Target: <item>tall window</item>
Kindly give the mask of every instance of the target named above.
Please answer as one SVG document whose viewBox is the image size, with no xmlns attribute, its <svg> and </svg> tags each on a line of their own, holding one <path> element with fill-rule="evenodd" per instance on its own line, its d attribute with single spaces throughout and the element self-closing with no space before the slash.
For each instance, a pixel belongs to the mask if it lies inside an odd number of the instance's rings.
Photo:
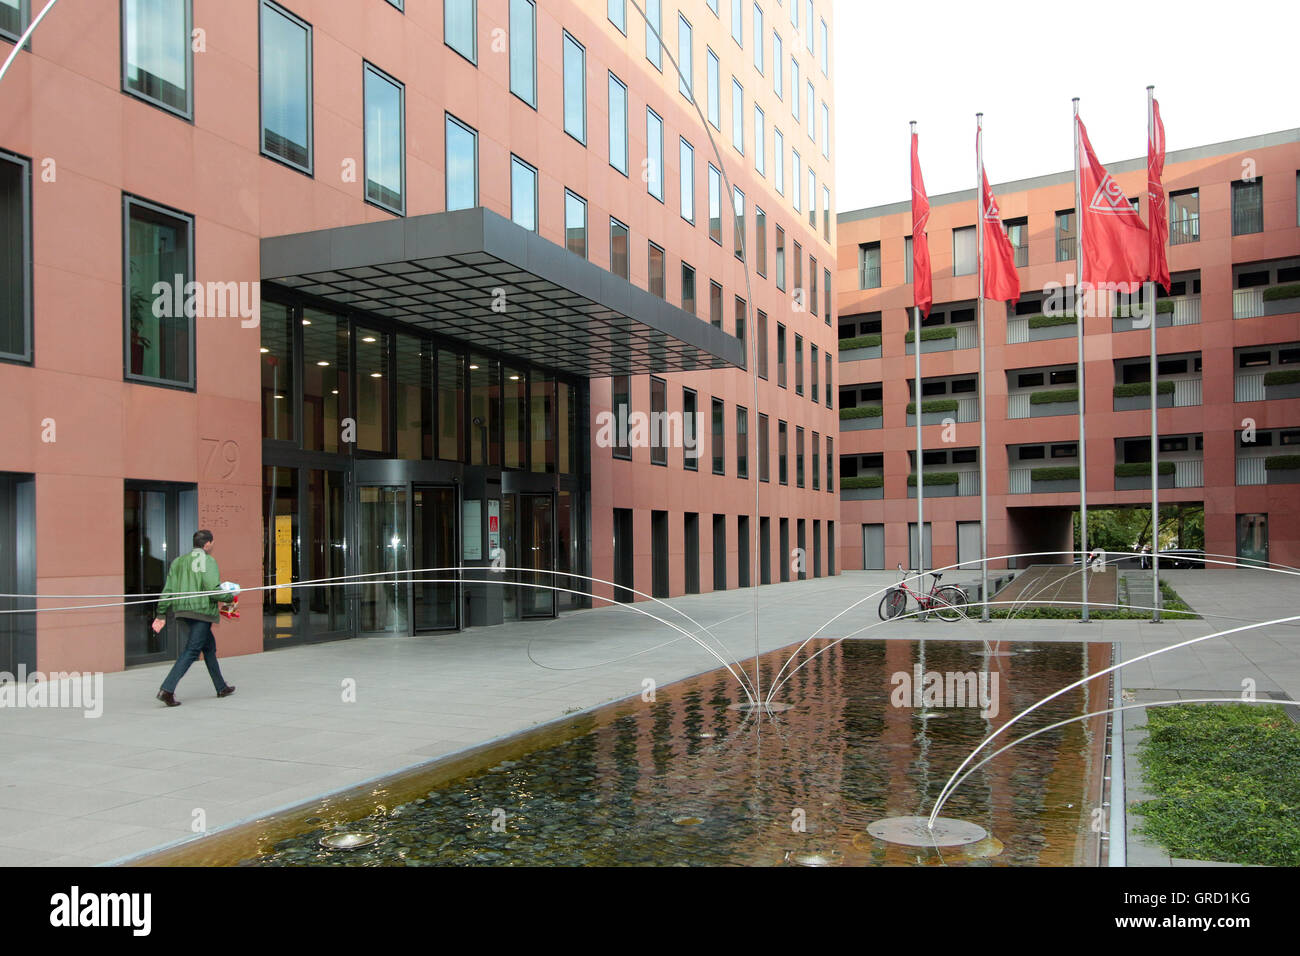
<svg viewBox="0 0 1300 956">
<path fill-rule="evenodd" d="M 1056 250 L 1056 262 L 1072 261 L 1076 258 L 1075 235 L 1075 210 L 1056 211 L 1056 226 L 1055 230 Z"/>
<path fill-rule="evenodd" d="M 906 236 L 904 242 L 904 268 L 905 272 L 904 283 L 912 283 L 913 279 L 913 268 L 914 264 L 913 255 L 913 236 Z M 862 252 L 860 246 L 860 269 Z M 860 288 L 863 288 L 862 281 L 860 277 Z M 877 254 L 877 266 L 879 256 Z"/>
<path fill-rule="evenodd" d="M 1263 197 L 1262 178 L 1256 178 L 1252 181 L 1240 181 L 1232 183 L 1232 222 L 1233 236 L 1263 232 L 1263 217 L 1262 213 Z"/>
<path fill-rule="evenodd" d="M 811 445 L 812 485 L 812 490 L 816 491 L 820 489 L 820 436 L 817 431 L 813 431 Z"/>
<path fill-rule="evenodd" d="M 686 470 L 697 471 L 700 452 L 699 444 L 700 438 L 697 426 L 698 403 L 697 394 L 693 389 L 683 388 L 683 438 L 684 452 L 683 465 Z"/>
<path fill-rule="evenodd" d="M 825 241 L 829 242 L 831 239 L 831 201 L 830 190 L 828 186 L 823 186 L 822 192 L 823 200 L 823 236 Z"/>
<path fill-rule="evenodd" d="M 446 210 L 451 211 L 472 208 L 478 205 L 478 177 L 477 132 L 447 113 L 446 120 Z"/>
<path fill-rule="evenodd" d="M 790 102 L 793 117 L 796 122 L 800 120 L 800 91 L 801 87 L 800 78 L 800 71 L 797 59 L 791 57 L 791 76 L 790 80 L 791 98 Z"/>
<path fill-rule="evenodd" d="M 614 437 L 612 444 L 612 456 L 617 459 L 632 460 L 631 446 L 628 439 L 627 429 L 620 427 L 620 423 L 630 419 L 630 377 L 626 375 L 612 377 L 612 410 L 615 422 Z"/>
<path fill-rule="evenodd" d="M 773 179 L 776 192 L 780 195 L 785 195 L 784 156 L 784 149 L 783 136 L 780 130 L 774 126 L 773 131 Z"/>
<path fill-rule="evenodd" d="M 30 0 L 0 0 L 0 36 L 15 43 L 30 24 Z"/>
<path fill-rule="evenodd" d="M 721 216 L 721 173 L 710 163 L 708 169 L 709 213 L 709 235 L 712 240 L 720 245 L 722 241 Z"/>
<path fill-rule="evenodd" d="M 780 35 L 774 32 L 772 36 L 773 89 L 778 99 L 783 99 L 783 78 L 784 66 L 783 43 Z"/>
<path fill-rule="evenodd" d="M 780 485 L 788 485 L 788 426 L 786 422 L 778 420 L 778 477 Z"/>
<path fill-rule="evenodd" d="M 828 26 L 823 18 L 820 22 L 820 34 L 821 46 L 819 55 L 821 70 L 825 76 L 829 76 L 829 47 Z"/>
<path fill-rule="evenodd" d="M 721 285 L 715 281 L 710 281 L 709 317 L 711 325 L 719 329 L 723 327 L 722 315 L 723 289 Z"/>
<path fill-rule="evenodd" d="M 193 220 L 190 216 L 126 195 L 123 202 L 126 250 L 126 273 L 124 277 L 124 335 L 126 378 L 189 387 L 194 386 L 194 317 L 187 317 L 183 299 L 173 291 L 184 288 L 194 275 Z M 160 282 L 173 294 L 159 299 L 153 288 Z"/>
<path fill-rule="evenodd" d="M 792 203 L 796 212 L 802 212 L 802 192 L 803 186 L 801 160 L 798 151 L 792 151 Z"/>
<path fill-rule="evenodd" d="M 662 298 L 666 298 L 665 279 L 665 250 L 651 241 L 648 245 L 648 289 L 652 294 Z"/>
<path fill-rule="evenodd" d="M 660 36 L 662 29 L 662 19 L 661 0 L 646 0 L 644 8 L 648 22 L 646 33 L 645 47 L 646 57 L 656 69 L 662 71 L 662 54 Z"/>
<path fill-rule="evenodd" d="M 732 0 L 731 15 L 731 35 L 734 41 L 743 47 L 743 0 Z"/>
<path fill-rule="evenodd" d="M 679 159 L 680 173 L 679 177 L 680 199 L 680 214 L 683 219 L 693 224 L 695 220 L 694 197 L 694 151 L 690 143 L 682 137 L 679 142 Z"/>
<path fill-rule="evenodd" d="M 587 205 L 585 200 L 566 188 L 565 193 L 565 219 L 566 247 L 571 253 L 587 258 Z"/>
<path fill-rule="evenodd" d="M 610 250 L 611 272 L 626 279 L 630 278 L 629 263 L 629 232 L 628 227 L 617 219 L 611 218 L 610 223 Z"/>
<path fill-rule="evenodd" d="M 735 337 L 743 343 L 747 343 L 747 308 L 745 300 L 738 296 L 734 300 Z M 748 361 L 748 350 L 746 346 L 745 354 Z"/>
<path fill-rule="evenodd" d="M 801 397 L 804 393 L 803 337 L 796 333 L 794 348 L 794 367 L 795 393 Z"/>
<path fill-rule="evenodd" d="M 793 27 L 799 28 L 799 0 L 788 0 L 790 21 Z"/>
<path fill-rule="evenodd" d="M 827 408 L 833 408 L 833 396 L 832 387 L 833 375 L 832 356 L 829 351 L 824 355 L 825 373 L 825 403 Z"/>
<path fill-rule="evenodd" d="M 0 358 L 28 362 L 32 356 L 31 337 L 32 315 L 31 166 L 27 159 L 0 151 Z"/>
<path fill-rule="evenodd" d="M 972 274 L 977 270 L 976 245 L 976 226 L 952 229 L 953 251 L 953 276 Z"/>
<path fill-rule="evenodd" d="M 778 290 L 785 291 L 786 285 L 786 268 L 785 233 L 782 227 L 778 225 L 775 228 L 775 283 Z"/>
<path fill-rule="evenodd" d="M 796 429 L 795 448 L 796 454 L 796 485 L 799 489 L 805 487 L 804 446 L 804 428 L 797 426 Z"/>
<path fill-rule="evenodd" d="M 1028 245 L 1029 237 L 1027 216 L 1003 222 L 1005 231 L 1013 250 L 1013 262 L 1016 267 L 1025 267 L 1028 263 Z M 910 257 L 910 236 L 908 253 Z"/>
<path fill-rule="evenodd" d="M 817 181 L 815 171 L 810 167 L 808 170 L 808 182 L 809 186 L 808 195 L 808 201 L 809 223 L 815 230 L 816 224 L 817 198 Z"/>
<path fill-rule="evenodd" d="M 653 422 L 664 422 L 667 411 L 667 384 L 665 380 L 657 377 L 650 377 L 650 408 Z M 650 451 L 650 460 L 653 465 L 667 466 L 667 446 L 661 433 L 659 440 L 652 443 Z"/>
<path fill-rule="evenodd" d="M 261 149 L 264 154 L 283 161 L 308 173 L 312 172 L 312 27 L 268 0 L 263 0 L 261 8 Z"/>
<path fill-rule="evenodd" d="M 809 138 L 815 142 L 816 138 L 816 98 L 814 84 L 810 79 L 806 84 L 807 102 L 807 116 L 808 132 Z"/>
<path fill-rule="evenodd" d="M 819 376 L 820 372 L 819 361 L 819 349 L 815 344 L 811 344 L 810 351 L 810 373 L 811 377 L 810 386 L 810 398 L 815 405 L 820 402 L 820 389 Z"/>
<path fill-rule="evenodd" d="M 536 107 L 536 12 L 534 0 L 510 0 L 510 50 L 510 88 L 512 93 L 531 106 Z"/>
<path fill-rule="evenodd" d="M 753 24 L 752 39 L 754 66 L 761 75 L 764 71 L 764 44 L 763 39 L 765 35 L 762 9 L 756 2 L 753 6 Z"/>
<path fill-rule="evenodd" d="M 818 280 L 818 268 L 816 258 L 810 255 L 809 260 L 810 282 L 809 303 L 809 311 L 815 318 L 819 309 Z"/>
<path fill-rule="evenodd" d="M 473 63 L 477 63 L 476 28 L 476 12 L 477 0 L 444 0 L 444 35 L 445 43 Z"/>
<path fill-rule="evenodd" d="M 804 28 L 805 42 L 808 52 L 815 53 L 814 12 L 814 7 L 813 0 L 805 0 L 805 7 Z M 791 0 L 797 4 L 798 0 Z"/>
<path fill-rule="evenodd" d="M 512 219 L 516 224 L 533 231 L 538 230 L 538 210 L 537 169 L 515 156 L 511 157 L 511 211 Z"/>
<path fill-rule="evenodd" d="M 824 285 L 824 320 L 826 325 L 831 325 L 832 317 L 833 298 L 831 285 L 832 281 L 831 273 L 829 269 L 823 269 Z"/>
<path fill-rule="evenodd" d="M 787 380 L 786 341 L 786 327 L 778 322 L 776 339 L 777 353 L 777 362 L 778 370 L 777 383 L 779 387 L 785 388 Z"/>
<path fill-rule="evenodd" d="M 725 409 L 723 400 L 714 397 L 711 402 L 712 420 L 712 440 L 711 444 L 712 466 L 712 473 L 716 475 L 725 475 Z"/>
<path fill-rule="evenodd" d="M 626 0 L 607 0 L 607 12 L 608 18 L 620 31 L 626 35 Z"/>
<path fill-rule="evenodd" d="M 627 87 L 612 72 L 608 74 L 609 164 L 626 176 L 629 168 L 628 127 L 628 100 Z"/>
<path fill-rule="evenodd" d="M 742 406 L 737 406 L 736 415 L 736 432 L 737 478 L 748 479 L 748 410 Z"/>
<path fill-rule="evenodd" d="M 742 85 L 733 76 L 732 93 L 732 137 L 733 147 L 743 155 L 744 151 L 744 97 Z"/>
<path fill-rule="evenodd" d="M 678 54 L 677 59 L 680 72 L 679 81 L 679 92 L 689 100 L 693 100 L 693 32 L 692 25 L 683 15 L 679 14 L 678 33 Z"/>
<path fill-rule="evenodd" d="M 192 94 L 193 58 L 191 46 L 192 12 L 191 0 L 121 0 L 122 82 L 125 91 L 186 118 L 192 118 Z M 5 6 L 12 9 L 13 0 L 6 0 Z"/>
<path fill-rule="evenodd" d="M 766 225 L 766 215 L 763 208 L 755 206 L 755 226 L 754 257 L 755 267 L 759 276 L 765 278 L 767 274 Z"/>
<path fill-rule="evenodd" d="M 1199 190 L 1194 188 L 1170 193 L 1169 198 L 1170 222 L 1169 241 L 1171 245 L 1199 242 Z"/>
<path fill-rule="evenodd" d="M 566 132 L 585 145 L 586 141 L 586 109 L 585 48 L 580 44 L 566 31 L 563 35 L 563 61 L 564 127 Z"/>
<path fill-rule="evenodd" d="M 707 49 L 707 112 L 708 120 L 715 128 L 720 130 L 720 66 L 718 57 L 711 49 Z"/>
<path fill-rule="evenodd" d="M 647 106 L 646 119 L 647 157 L 647 192 L 662 203 L 664 196 L 663 186 L 664 172 L 664 146 L 663 121 L 659 115 Z"/>
<path fill-rule="evenodd" d="M 821 129 L 822 138 L 821 136 L 822 151 L 825 158 L 830 158 L 829 110 L 828 105 L 823 101 L 820 107 Z"/>
<path fill-rule="evenodd" d="M 880 242 L 870 242 L 859 245 L 859 289 L 866 289 L 881 288 Z M 908 262 L 912 261 L 909 255 Z"/>
<path fill-rule="evenodd" d="M 759 478 L 760 482 L 770 482 L 769 420 L 768 415 L 759 412 L 758 421 L 758 444 Z"/>
<path fill-rule="evenodd" d="M 756 103 L 754 107 L 754 158 L 755 168 L 759 174 L 765 176 L 765 147 L 764 112 Z"/>
<path fill-rule="evenodd" d="M 692 315 L 696 315 L 696 274 L 694 268 L 685 262 L 681 262 L 681 308 Z"/>
<path fill-rule="evenodd" d="M 769 350 L 767 324 L 768 320 L 767 313 L 758 309 L 756 317 L 756 338 L 757 360 L 757 371 L 760 378 L 767 380 L 769 376 Z"/>
<path fill-rule="evenodd" d="M 733 187 L 734 254 L 737 259 L 744 260 L 745 256 L 745 243 L 746 237 L 745 220 L 745 198 L 743 192 L 737 188 Z"/>
<path fill-rule="evenodd" d="M 400 215 L 404 214 L 405 159 L 404 152 L 404 86 L 369 63 L 364 63 L 365 158 L 366 199 Z"/>
</svg>

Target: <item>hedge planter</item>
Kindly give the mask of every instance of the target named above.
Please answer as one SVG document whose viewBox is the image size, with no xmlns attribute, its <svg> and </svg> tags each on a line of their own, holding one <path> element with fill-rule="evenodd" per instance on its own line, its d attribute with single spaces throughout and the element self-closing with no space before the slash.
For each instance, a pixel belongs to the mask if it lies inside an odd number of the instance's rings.
<svg viewBox="0 0 1300 956">
<path fill-rule="evenodd" d="M 1150 326 L 1146 324 L 1135 325 L 1135 320 L 1128 309 L 1120 309 L 1113 318 L 1112 325 L 1112 331 L 1117 332 L 1140 330 L 1149 330 Z M 1172 300 L 1165 299 L 1156 301 L 1156 328 L 1171 326 L 1173 321 L 1174 305 Z M 1136 319 L 1140 322 L 1145 322 L 1146 316 L 1140 314 Z"/>
<path fill-rule="evenodd" d="M 955 350 L 956 338 L 954 337 L 927 340 L 923 337 L 921 344 L 921 354 Z M 912 355 L 916 352 L 914 343 L 909 341 L 906 346 L 906 355 Z"/>
<path fill-rule="evenodd" d="M 883 500 L 883 487 L 875 487 L 873 488 L 841 488 L 840 497 L 842 501 Z"/>
<path fill-rule="evenodd" d="M 926 498 L 954 497 L 958 495 L 958 487 L 957 483 L 932 485 L 928 480 L 924 487 L 924 494 Z M 917 496 L 917 488 L 913 485 L 909 485 L 908 492 L 908 497 L 914 500 Z"/>
<path fill-rule="evenodd" d="M 848 362 L 882 358 L 882 352 L 880 344 L 868 347 L 848 349 L 841 349 L 839 352 L 839 362 Z"/>
<path fill-rule="evenodd" d="M 1300 398 L 1300 370 L 1279 370 L 1266 373 L 1264 379 L 1265 399 L 1279 399 Z"/>
<path fill-rule="evenodd" d="M 956 411 L 946 411 L 944 412 L 922 412 L 921 423 L 924 426 L 935 425 L 941 425 L 950 420 L 956 423 Z M 915 414 L 908 414 L 906 417 L 906 425 L 909 427 L 914 427 L 916 423 L 915 418 Z"/>
<path fill-rule="evenodd" d="M 1047 417 L 1065 415 L 1077 415 L 1079 409 L 1077 400 L 1072 402 L 1042 403 L 1030 406 L 1030 418 Z"/>
<path fill-rule="evenodd" d="M 881 429 L 883 426 L 883 416 L 870 417 L 842 418 L 840 422 L 840 432 L 862 430 L 870 430 Z"/>
<path fill-rule="evenodd" d="M 921 425 L 932 425 L 941 424 L 950 419 L 955 422 L 957 416 L 958 404 L 955 400 L 947 399 L 938 399 L 929 401 L 923 401 L 921 407 Z M 910 402 L 906 409 L 906 422 L 908 426 L 914 427 L 916 423 L 915 416 L 915 402 Z"/>
<path fill-rule="evenodd" d="M 1044 493 L 1078 493 L 1081 488 L 1078 477 L 1071 479 L 1031 480 L 1030 492 L 1035 494 Z"/>
<path fill-rule="evenodd" d="M 1300 455 L 1286 455 L 1284 456 L 1275 456 L 1265 459 L 1265 466 L 1267 477 L 1267 483 L 1271 485 L 1300 483 Z"/>
<path fill-rule="evenodd" d="M 1264 316 L 1273 316 L 1300 312 L 1300 284 L 1289 284 L 1266 288 L 1262 294 Z"/>
<path fill-rule="evenodd" d="M 1030 342 L 1064 338 L 1072 338 L 1077 336 L 1076 324 L 1072 322 L 1068 324 L 1038 327 L 1030 326 L 1028 333 Z"/>
<path fill-rule="evenodd" d="M 1115 481 L 1115 490 L 1148 490 L 1152 486 L 1148 467 L 1148 472 L 1143 475 L 1122 476 L 1117 475 Z M 1157 487 L 1163 489 L 1175 487 L 1175 474 L 1162 474 L 1158 475 Z"/>
<path fill-rule="evenodd" d="M 1149 387 L 1147 393 L 1139 396 L 1115 396 L 1113 410 L 1118 411 L 1145 409 L 1150 409 Z M 1172 407 L 1174 396 L 1172 392 L 1157 392 L 1157 408 L 1163 408 Z"/>
</svg>

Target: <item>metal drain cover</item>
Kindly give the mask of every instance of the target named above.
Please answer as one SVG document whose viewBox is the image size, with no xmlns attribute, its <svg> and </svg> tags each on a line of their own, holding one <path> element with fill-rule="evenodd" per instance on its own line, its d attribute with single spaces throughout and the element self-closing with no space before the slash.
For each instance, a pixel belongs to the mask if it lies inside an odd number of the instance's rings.
<svg viewBox="0 0 1300 956">
<path fill-rule="evenodd" d="M 948 847 L 963 846 L 983 840 L 989 835 L 983 827 L 970 822 L 940 817 L 935 822 L 933 828 L 928 827 L 928 816 L 903 816 L 883 819 L 868 825 L 867 832 L 872 836 L 885 842 L 916 847 Z"/>
</svg>

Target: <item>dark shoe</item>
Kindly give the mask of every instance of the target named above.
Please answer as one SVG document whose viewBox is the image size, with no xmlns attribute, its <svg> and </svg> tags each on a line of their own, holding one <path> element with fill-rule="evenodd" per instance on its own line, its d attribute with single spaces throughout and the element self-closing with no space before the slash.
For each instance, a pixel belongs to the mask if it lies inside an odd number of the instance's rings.
<svg viewBox="0 0 1300 956">
<path fill-rule="evenodd" d="M 217 693 L 218 698 L 224 698 L 234 693 L 236 689 L 234 685 L 227 685 L 225 688 Z"/>
<path fill-rule="evenodd" d="M 182 702 L 175 699 L 173 692 L 169 692 L 160 690 L 157 695 L 157 699 L 163 702 L 169 707 L 180 706 Z"/>
</svg>

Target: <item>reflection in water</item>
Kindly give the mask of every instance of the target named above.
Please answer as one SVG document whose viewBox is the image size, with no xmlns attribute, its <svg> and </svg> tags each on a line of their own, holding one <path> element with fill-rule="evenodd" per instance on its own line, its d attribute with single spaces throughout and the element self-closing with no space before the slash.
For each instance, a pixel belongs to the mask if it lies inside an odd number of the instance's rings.
<svg viewBox="0 0 1300 956">
<path fill-rule="evenodd" d="M 659 690 L 656 703 L 621 703 L 580 719 L 568 739 L 475 770 L 432 788 L 406 787 L 399 805 L 322 823 L 245 861 L 242 865 L 1094 865 L 1098 843 L 1088 827 L 1091 807 L 1100 806 L 1102 721 L 1079 722 L 1034 738 L 977 772 L 946 804 L 943 815 L 977 823 L 991 836 L 971 846 L 940 852 L 879 843 L 866 832 L 869 824 L 883 817 L 927 813 L 952 769 L 992 730 L 1050 692 L 1109 664 L 1109 645 L 1013 645 L 1036 653 L 986 658 L 977 643 L 862 642 L 835 646 L 797 673 L 781 694 L 795 709 L 760 719 L 727 709 L 743 696 L 726 672 L 714 672 Z M 995 718 L 981 718 L 978 707 L 943 709 L 941 721 L 890 704 L 891 674 L 910 671 L 922 656 L 927 670 L 966 672 L 989 666 L 998 675 L 1002 706 Z M 1024 732 L 1100 707 L 1106 687 L 1084 687 L 1052 701 L 1027 719 Z M 379 835 L 376 845 L 351 852 L 323 851 L 318 840 L 332 830 L 361 830 Z M 766 686 L 789 652 L 783 650 L 761 658 Z"/>
</svg>

